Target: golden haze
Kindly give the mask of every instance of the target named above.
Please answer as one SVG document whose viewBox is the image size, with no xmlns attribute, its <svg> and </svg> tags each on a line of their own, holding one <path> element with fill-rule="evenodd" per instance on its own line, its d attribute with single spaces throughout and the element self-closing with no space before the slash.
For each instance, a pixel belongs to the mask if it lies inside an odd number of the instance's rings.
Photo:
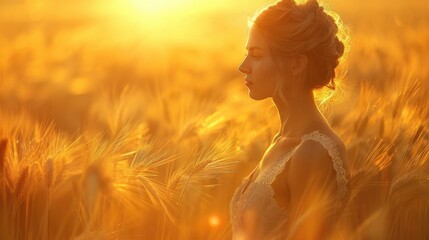
<svg viewBox="0 0 429 240">
<path fill-rule="evenodd" d="M 150 239 L 230 239 L 228 203 L 235 188 L 256 164 L 280 124 L 270 101 L 256 102 L 248 98 L 242 75 L 237 70 L 245 49 L 247 18 L 270 1 L 198 1 L 194 0 L 154 1 L 70 1 L 33 0 L 0 2 L 0 158 L 0 235 L 5 239 L 128 239 L 144 237 Z M 349 208 L 358 203 L 357 228 L 338 228 L 337 236 L 352 236 L 356 239 L 382 239 L 392 237 L 400 239 L 421 239 L 429 234 L 425 224 L 429 221 L 428 177 L 429 173 L 428 103 L 426 97 L 428 93 L 429 32 L 428 5 L 425 1 L 344 1 L 328 1 L 329 8 L 339 13 L 350 32 L 350 52 L 343 66 L 345 75 L 335 92 L 327 90 L 319 92 L 321 109 L 347 145 L 352 168 L 353 196 Z"/>
</svg>

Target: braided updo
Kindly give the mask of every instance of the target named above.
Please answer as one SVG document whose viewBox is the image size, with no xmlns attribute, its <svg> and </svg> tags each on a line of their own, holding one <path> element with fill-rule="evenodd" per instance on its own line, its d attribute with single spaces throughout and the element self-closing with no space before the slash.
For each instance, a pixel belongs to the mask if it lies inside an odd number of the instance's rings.
<svg viewBox="0 0 429 240">
<path fill-rule="evenodd" d="M 325 86 L 335 90 L 335 84 L 334 80 L 336 77 L 335 69 L 339 64 L 339 59 L 343 56 L 345 49 L 345 45 L 339 37 L 339 27 L 343 29 L 340 19 L 335 15 L 326 13 L 324 7 L 319 5 L 318 1 L 314 0 L 310 0 L 302 4 L 296 4 L 294 0 L 281 0 L 269 6 L 253 17 L 251 24 L 256 27 L 267 40 L 273 57 L 280 62 L 286 58 L 303 54 L 307 56 L 308 62 L 304 77 L 304 84 L 311 89 L 321 88 Z"/>
</svg>

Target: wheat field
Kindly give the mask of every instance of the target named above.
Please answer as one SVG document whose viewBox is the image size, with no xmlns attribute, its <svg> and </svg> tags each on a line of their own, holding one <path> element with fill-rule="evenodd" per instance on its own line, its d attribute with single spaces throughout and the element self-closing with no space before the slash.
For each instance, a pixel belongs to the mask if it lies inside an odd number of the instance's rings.
<svg viewBox="0 0 429 240">
<path fill-rule="evenodd" d="M 243 57 L 247 30 L 247 19 L 258 9 L 273 1 L 216 1 L 203 3 L 195 0 L 145 1 L 117 1 L 24 0 L 0 2 L 0 239 L 180 239 L 230 239 L 229 202 L 236 187 L 257 163 L 279 127 L 279 120 L 271 101 L 254 101 L 249 98 L 241 75 L 237 69 Z M 334 92 L 328 89 L 317 92 L 320 108 L 346 144 L 351 166 L 352 196 L 348 207 L 357 211 L 356 227 L 336 229 L 346 239 L 429 239 L 429 152 L 428 111 L 429 77 L 429 5 L 422 0 L 407 1 L 346 1 L 334 0 L 325 2 L 330 9 L 340 14 L 350 33 L 350 49 L 341 67 L 348 71 Z"/>
</svg>

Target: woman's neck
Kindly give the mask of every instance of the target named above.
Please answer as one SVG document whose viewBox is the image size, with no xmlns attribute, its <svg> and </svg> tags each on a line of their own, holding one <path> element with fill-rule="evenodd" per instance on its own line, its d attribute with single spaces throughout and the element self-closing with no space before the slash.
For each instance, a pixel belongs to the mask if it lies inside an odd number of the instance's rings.
<svg viewBox="0 0 429 240">
<path fill-rule="evenodd" d="M 314 96 L 312 91 L 307 91 L 301 93 L 293 99 L 290 99 L 288 103 L 284 103 L 281 99 L 277 98 L 273 98 L 273 101 L 278 111 L 280 118 L 281 123 L 279 132 L 275 138 L 284 137 L 300 137 L 312 128 L 314 128 L 316 123 L 327 122 L 323 116 L 320 112 L 314 100 Z"/>
</svg>

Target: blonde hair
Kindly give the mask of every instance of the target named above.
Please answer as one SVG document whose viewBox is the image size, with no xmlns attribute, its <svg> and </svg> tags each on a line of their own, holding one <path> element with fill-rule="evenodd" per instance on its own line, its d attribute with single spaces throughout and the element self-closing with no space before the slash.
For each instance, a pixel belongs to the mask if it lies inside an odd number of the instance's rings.
<svg viewBox="0 0 429 240">
<path fill-rule="evenodd" d="M 284 64 L 288 57 L 298 56 L 303 53 L 308 59 L 308 64 L 303 76 L 303 84 L 310 89 L 318 89 L 326 86 L 335 90 L 336 69 L 347 47 L 348 34 L 338 15 L 332 12 L 327 13 L 324 7 L 320 5 L 317 0 L 310 0 L 302 4 L 297 4 L 292 0 L 281 0 L 267 7 L 255 15 L 250 21 L 250 25 L 257 28 L 267 41 L 272 55 L 277 64 L 277 68 L 280 75 L 283 71 Z M 282 100 L 287 102 L 282 91 L 283 87 L 284 81 L 280 80 L 276 88 Z"/>
</svg>

